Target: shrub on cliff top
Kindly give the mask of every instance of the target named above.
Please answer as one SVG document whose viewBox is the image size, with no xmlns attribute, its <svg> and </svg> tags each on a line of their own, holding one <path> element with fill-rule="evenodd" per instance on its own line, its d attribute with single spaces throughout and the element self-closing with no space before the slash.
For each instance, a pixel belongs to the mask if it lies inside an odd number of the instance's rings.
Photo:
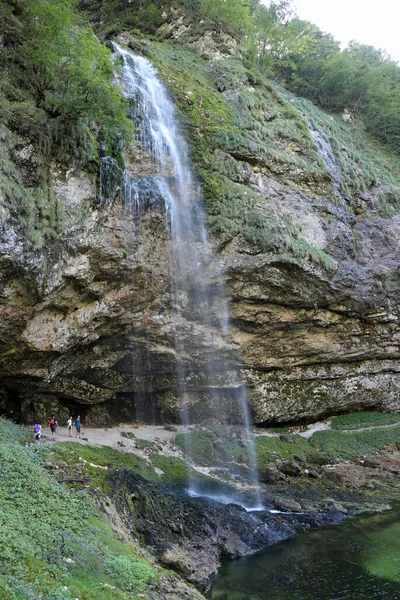
<svg viewBox="0 0 400 600">
<path fill-rule="evenodd" d="M 76 12 L 76 2 L 72 0 L 5 0 L 4 12 L 4 40 L 0 55 L 8 76 L 2 83 L 3 92 L 10 104 L 9 125 L 21 133 L 27 135 L 40 144 L 43 151 L 63 160 L 91 160 L 95 155 L 96 138 L 98 134 L 111 148 L 116 148 L 121 139 L 131 134 L 132 126 L 126 115 L 126 102 L 124 96 L 114 85 L 112 65 L 109 50 L 101 46 Z M 31 125 L 27 128 L 25 119 L 21 117 L 21 110 L 28 115 Z"/>
</svg>

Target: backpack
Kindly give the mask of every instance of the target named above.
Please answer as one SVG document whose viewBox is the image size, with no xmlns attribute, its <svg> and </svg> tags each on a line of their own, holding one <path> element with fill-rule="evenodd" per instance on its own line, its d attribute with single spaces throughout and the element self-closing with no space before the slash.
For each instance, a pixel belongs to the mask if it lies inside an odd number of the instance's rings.
<svg viewBox="0 0 400 600">
<path fill-rule="evenodd" d="M 40 426 L 39 424 L 35 424 L 33 429 L 34 431 L 34 433 L 39 433 L 40 431 Z"/>
<path fill-rule="evenodd" d="M 49 425 L 54 425 L 55 423 L 55 419 L 52 417 L 49 422 L 51 424 Z"/>
</svg>

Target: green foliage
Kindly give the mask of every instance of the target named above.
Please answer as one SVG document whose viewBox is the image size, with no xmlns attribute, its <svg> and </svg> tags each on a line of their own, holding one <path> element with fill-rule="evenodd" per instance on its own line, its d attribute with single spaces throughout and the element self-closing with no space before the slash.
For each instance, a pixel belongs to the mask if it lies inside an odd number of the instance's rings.
<svg viewBox="0 0 400 600">
<path fill-rule="evenodd" d="M 333 458 L 344 459 L 346 460 L 369 454 L 379 452 L 390 444 L 398 441 L 400 437 L 400 426 L 392 426 L 394 427 L 379 428 L 357 432 L 331 431 L 320 431 L 313 434 L 310 441 L 318 448 L 327 453 Z"/>
<path fill-rule="evenodd" d="M 288 436 L 293 440 L 292 442 L 282 441 L 277 437 L 260 435 L 255 437 L 256 448 L 258 465 L 260 469 L 265 465 L 269 463 L 273 463 L 279 460 L 292 460 L 294 455 L 302 455 L 309 459 L 311 459 L 319 456 L 319 453 L 317 449 L 309 444 L 307 439 L 297 435 L 292 435 Z"/>
<path fill-rule="evenodd" d="M 114 556 L 108 562 L 108 567 L 110 570 L 113 577 L 115 577 L 126 590 L 130 591 L 134 589 L 140 591 L 144 591 L 149 583 L 156 583 L 156 577 L 153 569 L 147 564 L 131 556 Z"/>
<path fill-rule="evenodd" d="M 69 465 L 79 463 L 79 457 L 95 465 L 110 467 L 117 469 L 123 469 L 130 470 L 140 475 L 149 480 L 154 480 L 159 479 L 151 465 L 143 459 L 133 454 L 121 452 L 105 446 L 97 447 L 87 445 L 76 447 L 75 443 L 66 443 L 57 447 L 56 451 L 60 459 L 67 461 Z M 109 489 L 109 479 L 107 471 L 86 465 L 86 467 L 91 481 L 100 485 L 105 489 Z"/>
<path fill-rule="evenodd" d="M 180 484 L 178 483 L 184 484 L 188 481 L 190 469 L 186 463 L 180 460 L 165 456 L 162 454 L 151 454 L 151 462 L 153 466 L 163 471 L 163 475 L 161 477 L 162 481 L 169 483 Z"/>
<path fill-rule="evenodd" d="M 381 413 L 379 412 L 366 411 L 364 412 L 352 413 L 335 417 L 332 418 L 331 425 L 333 429 L 338 430 L 358 429 L 365 427 L 384 425 L 388 425 L 400 423 L 400 414 Z"/>
<path fill-rule="evenodd" d="M 194 457 L 196 464 L 202 466 L 214 466 L 227 465 L 235 463 L 248 463 L 249 459 L 247 450 L 235 436 L 234 428 L 229 428 L 225 430 L 222 428 L 206 430 L 201 429 L 182 434 L 176 436 L 176 444 L 186 453 L 187 449 L 190 448 L 190 456 Z"/>
<path fill-rule="evenodd" d="M 319 102 L 321 106 L 330 110 L 342 110 L 347 107 L 351 112 L 362 117 L 368 130 L 384 143 L 396 150 L 400 150 L 400 122 L 399 118 L 400 96 L 400 68 L 383 53 L 369 46 L 365 46 L 352 42 L 347 49 L 320 64 L 319 83 L 314 95 L 302 87 L 302 79 L 307 77 L 303 70 L 299 69 L 296 81 L 296 91 L 307 95 Z"/>
<path fill-rule="evenodd" d="M 215 22 L 221 29 L 229 32 L 234 35 L 245 34 L 250 26 L 251 22 L 249 2 L 242 0 L 199 0 L 198 7 L 199 17 L 203 19 L 208 19 Z"/>
<path fill-rule="evenodd" d="M 297 95 L 304 95 L 330 111 L 342 111 L 346 108 L 354 114 L 362 118 L 368 131 L 397 152 L 400 147 L 400 67 L 383 52 L 372 47 L 352 42 L 341 52 L 339 43 L 330 35 L 324 33 L 312 23 L 300 20 L 296 15 L 291 2 L 287 0 L 273 1 L 267 6 L 257 1 L 252 3 L 251 17 L 244 20 L 246 24 L 247 56 L 249 61 L 263 73 L 286 82 Z M 222 5 L 228 4 L 221 0 Z"/>
<path fill-rule="evenodd" d="M 17 37 L 13 30 L 6 29 L 5 38 L 2 54 L 12 85 L 24 90 L 29 97 L 22 102 L 14 102 L 8 85 L 4 92 L 11 102 L 10 126 L 33 140 L 39 135 L 39 144 L 52 155 L 64 161 L 74 159 L 80 161 L 92 160 L 96 153 L 96 136 L 100 135 L 112 152 L 124 138 L 130 137 L 132 126 L 126 115 L 126 100 L 114 84 L 110 51 L 98 43 L 90 30 L 84 27 L 75 11 L 75 2 L 71 0 L 48 0 L 48 2 L 17 0 L 11 3 L 14 22 L 19 24 Z"/>
<path fill-rule="evenodd" d="M 134 553 L 132 547 L 116 540 L 113 533 L 102 520 L 94 504 L 86 494 L 80 491 L 75 492 L 59 484 L 47 471 L 44 459 L 48 456 L 50 449 L 33 445 L 28 446 L 20 445 L 33 438 L 33 433 L 0 418 L 0 583 L 1 597 L 5 599 L 40 598 L 51 600 L 72 600 L 79 597 L 91 600 L 132 599 L 131 592 L 144 590 L 148 582 L 156 582 L 156 575 L 150 566 L 139 559 Z M 119 571 L 124 565 L 126 578 L 122 578 Z M 112 592 L 104 587 L 104 583 L 115 588 Z"/>
<path fill-rule="evenodd" d="M 163 22 L 163 8 L 167 3 L 162 0 L 94 0 L 89 3 L 85 2 L 81 2 L 95 28 L 101 37 L 110 37 L 121 31 L 131 31 L 140 29 L 144 34 L 153 34 Z"/>
<path fill-rule="evenodd" d="M 6 213 L 25 235 L 27 245 L 41 248 L 47 241 L 57 239 L 69 226 L 70 217 L 56 201 L 49 170 L 51 160 L 70 166 L 96 164 L 98 142 L 105 143 L 109 153 L 118 153 L 124 141 L 132 137 L 132 124 L 127 115 L 127 103 L 121 91 L 115 86 L 110 51 L 99 43 L 78 13 L 75 0 L 4 0 L 1 9 L 3 20 L 3 41 L 0 52 L 3 70 L 0 81 L 0 189 Z M 21 142 L 29 151 L 29 156 L 20 157 Z M 88 207 L 82 206 L 83 213 Z"/>
<path fill-rule="evenodd" d="M 11 440 L 22 445 L 26 443 L 32 442 L 33 438 L 33 434 L 24 426 L 16 424 L 6 418 L 0 417 L 0 436 L 4 441 Z"/>
<path fill-rule="evenodd" d="M 264 197 L 248 187 L 249 163 L 261 171 L 274 171 L 308 181 L 326 176 L 326 169 L 313 148 L 310 135 L 302 118 L 267 81 L 248 69 L 236 58 L 222 59 L 214 65 L 192 53 L 167 44 L 153 44 L 148 47 L 149 56 L 159 68 L 160 73 L 169 85 L 179 109 L 193 148 L 193 159 L 203 182 L 203 190 L 207 203 L 210 225 L 224 244 L 238 235 L 242 236 L 259 251 L 276 253 L 278 260 L 287 258 L 299 264 L 314 263 L 328 269 L 335 269 L 334 260 L 302 239 L 300 230 L 292 224 L 290 218 L 263 214 Z"/>
<path fill-rule="evenodd" d="M 380 209 L 381 215 L 390 217 L 400 209 L 400 162 L 397 156 L 388 152 L 386 148 L 368 136 L 360 125 L 356 123 L 350 124 L 344 122 L 341 118 L 326 113 L 307 100 L 298 98 L 283 90 L 278 88 L 299 111 L 311 122 L 312 126 L 331 146 L 335 163 L 341 168 L 341 193 L 349 202 L 349 207 L 356 211 L 359 207 L 359 194 L 372 188 L 380 182 L 389 187 L 389 190 L 381 189 L 379 193 Z"/>
</svg>

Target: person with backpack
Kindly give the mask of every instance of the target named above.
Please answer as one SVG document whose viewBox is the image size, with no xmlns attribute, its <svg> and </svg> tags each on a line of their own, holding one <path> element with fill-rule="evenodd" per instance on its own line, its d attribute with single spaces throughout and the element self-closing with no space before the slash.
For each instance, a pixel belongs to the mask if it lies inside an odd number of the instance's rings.
<svg viewBox="0 0 400 600">
<path fill-rule="evenodd" d="M 80 440 L 81 430 L 81 426 L 80 415 L 78 415 L 78 416 L 75 420 L 76 436 L 77 438 L 78 436 Z"/>
<path fill-rule="evenodd" d="M 41 435 L 42 427 L 41 425 L 37 420 L 34 425 L 33 430 L 35 434 L 35 437 L 37 444 L 40 444 Z"/>
<path fill-rule="evenodd" d="M 49 423 L 52 435 L 52 439 L 54 439 L 54 436 L 56 432 L 58 424 L 56 419 L 54 415 L 52 415 L 51 419 L 50 417 Z"/>
</svg>

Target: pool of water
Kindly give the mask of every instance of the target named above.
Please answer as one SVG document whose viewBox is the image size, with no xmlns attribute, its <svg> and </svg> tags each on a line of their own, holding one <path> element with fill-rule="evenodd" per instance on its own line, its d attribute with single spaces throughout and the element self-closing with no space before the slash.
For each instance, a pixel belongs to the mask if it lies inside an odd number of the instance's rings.
<svg viewBox="0 0 400 600">
<path fill-rule="evenodd" d="M 384 513 L 348 520 L 336 526 L 309 531 L 296 536 L 290 540 L 251 556 L 224 564 L 220 573 L 215 579 L 207 597 L 212 600 L 350 600 L 373 599 L 400 600 L 400 507 Z"/>
</svg>

